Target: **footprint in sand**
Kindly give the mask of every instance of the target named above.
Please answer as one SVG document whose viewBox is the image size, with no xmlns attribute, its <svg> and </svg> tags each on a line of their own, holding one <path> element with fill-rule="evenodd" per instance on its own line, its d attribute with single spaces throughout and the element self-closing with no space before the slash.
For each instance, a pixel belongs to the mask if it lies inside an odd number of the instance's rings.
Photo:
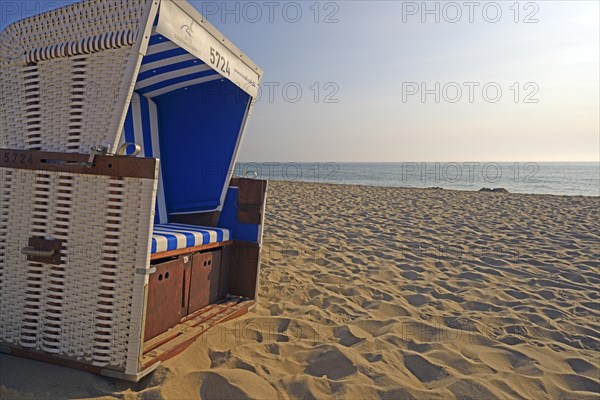
<svg viewBox="0 0 600 400">
<path fill-rule="evenodd" d="M 564 314 L 561 311 L 553 309 L 545 308 L 544 307 L 541 311 L 547 316 L 554 320 L 563 317 Z"/>
<path fill-rule="evenodd" d="M 579 316 L 585 316 L 589 315 L 589 313 L 585 308 L 581 307 L 575 307 L 572 312 L 576 315 Z"/>
<path fill-rule="evenodd" d="M 431 320 L 433 317 L 433 315 L 429 313 L 423 313 L 419 315 L 422 320 Z"/>
<path fill-rule="evenodd" d="M 410 295 L 406 295 L 406 299 L 410 305 L 417 307 L 421 307 L 429 302 L 429 297 L 421 294 L 414 294 Z"/>
<path fill-rule="evenodd" d="M 479 331 L 476 326 L 476 321 L 465 317 L 445 317 L 444 320 L 444 324 L 450 328 L 454 329 L 470 331 Z"/>
<path fill-rule="evenodd" d="M 600 390 L 600 384 L 593 380 L 583 376 L 572 374 L 562 374 L 559 378 L 561 382 L 567 386 L 568 390 L 577 392 L 579 391 L 583 392 L 598 393 Z"/>
<path fill-rule="evenodd" d="M 432 363 L 419 354 L 407 354 L 403 356 L 405 366 L 418 380 L 424 383 L 446 378 L 449 374 L 444 367 Z"/>
<path fill-rule="evenodd" d="M 555 343 L 552 343 L 548 345 L 548 347 L 557 352 L 564 352 L 566 349 L 562 346 Z"/>
<path fill-rule="evenodd" d="M 526 338 L 530 336 L 528 329 L 524 326 L 520 325 L 510 325 L 510 326 L 503 327 L 505 331 L 510 334 L 516 335 L 521 337 Z"/>
<path fill-rule="evenodd" d="M 498 339 L 501 342 L 505 344 L 513 346 L 519 344 L 527 342 L 521 338 L 521 337 L 513 335 L 506 335 Z"/>
<path fill-rule="evenodd" d="M 196 374 L 193 379 L 200 384 L 199 393 L 201 399 L 214 399 L 233 398 L 237 399 L 248 398 L 277 398 L 277 391 L 265 380 L 254 373 L 244 370 L 225 369 L 218 372 L 201 372 Z"/>
<path fill-rule="evenodd" d="M 531 296 L 527 293 L 521 291 L 511 290 L 505 290 L 504 292 L 515 299 L 522 300 L 526 299 Z"/>
<path fill-rule="evenodd" d="M 416 280 L 421 279 L 421 274 L 418 273 L 414 271 L 404 271 L 400 274 L 405 278 L 411 280 Z"/>
<path fill-rule="evenodd" d="M 488 399 L 499 398 L 483 384 L 475 381 L 471 379 L 463 379 L 455 382 L 448 386 L 448 388 L 454 395 L 457 399 L 466 400 L 475 400 Z"/>
<path fill-rule="evenodd" d="M 350 327 L 346 326 L 334 328 L 334 336 L 339 339 L 339 343 L 346 347 L 350 347 L 358 343 L 365 341 L 365 338 L 357 337 L 352 331 Z M 354 330 L 359 330 L 359 328 L 355 327 Z"/>
<path fill-rule="evenodd" d="M 572 358 L 564 360 L 571 368 L 575 373 L 580 374 L 585 374 L 587 373 L 595 375 L 598 373 L 598 366 L 596 366 L 583 359 L 577 358 Z"/>
<path fill-rule="evenodd" d="M 352 361 L 336 348 L 332 347 L 327 349 L 316 349 L 315 353 L 309 357 L 307 366 L 305 372 L 310 375 L 317 377 L 321 377 L 324 376 L 332 380 L 338 380 L 344 378 L 357 372 L 357 368 Z"/>
</svg>

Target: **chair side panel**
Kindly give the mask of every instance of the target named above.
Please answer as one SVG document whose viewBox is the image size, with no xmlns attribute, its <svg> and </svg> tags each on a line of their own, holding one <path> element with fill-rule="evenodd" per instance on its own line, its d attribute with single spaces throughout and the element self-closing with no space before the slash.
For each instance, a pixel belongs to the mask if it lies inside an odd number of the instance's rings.
<svg viewBox="0 0 600 400">
<path fill-rule="evenodd" d="M 0 344 L 134 374 L 138 372 L 149 253 L 152 210 L 156 189 L 156 179 L 122 178 L 51 171 L 0 168 L 0 283 Z M 64 240 L 60 266 L 30 261 L 21 252 L 31 237 Z"/>
<path fill-rule="evenodd" d="M 140 46 L 143 41 L 148 18 L 153 18 L 151 11 L 157 8 L 151 0 L 91 0 L 78 3 L 13 23 L 0 33 L 0 65 L 2 72 L 0 79 L 0 147 L 19 149 L 89 153 L 92 146 L 102 145 L 114 152 L 141 61 Z"/>
<path fill-rule="evenodd" d="M 137 73 L 142 56 L 134 53 L 129 48 L 111 49 L 96 53 L 65 58 L 59 58 L 24 66 L 8 66 L 0 79 L 2 103 L 0 110 L 0 147 L 16 149 L 82 153 L 89 153 L 92 146 L 102 145 L 113 151 L 133 88 L 132 76 Z"/>
</svg>

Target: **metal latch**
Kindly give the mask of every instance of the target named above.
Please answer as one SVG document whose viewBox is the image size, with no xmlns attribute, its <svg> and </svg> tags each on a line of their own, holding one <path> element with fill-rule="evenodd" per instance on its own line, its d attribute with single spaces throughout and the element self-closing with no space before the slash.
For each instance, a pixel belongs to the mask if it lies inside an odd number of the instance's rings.
<svg viewBox="0 0 600 400">
<path fill-rule="evenodd" d="M 147 269 L 143 268 L 137 268 L 135 271 L 136 274 L 141 275 L 150 275 L 156 272 L 156 268 L 154 267 L 152 267 Z"/>
<path fill-rule="evenodd" d="M 100 146 L 95 146 L 91 147 L 91 152 L 88 161 L 86 165 L 87 168 L 90 168 L 94 166 L 94 160 L 96 155 L 106 155 L 108 152 L 108 148 L 104 146 L 98 145 Z"/>
<path fill-rule="evenodd" d="M 46 239 L 38 237 L 31 237 L 28 242 L 28 246 L 21 249 L 21 253 L 27 256 L 27 260 L 29 261 L 53 265 L 61 265 L 61 253 L 64 248 L 64 241 L 56 239 Z"/>
</svg>

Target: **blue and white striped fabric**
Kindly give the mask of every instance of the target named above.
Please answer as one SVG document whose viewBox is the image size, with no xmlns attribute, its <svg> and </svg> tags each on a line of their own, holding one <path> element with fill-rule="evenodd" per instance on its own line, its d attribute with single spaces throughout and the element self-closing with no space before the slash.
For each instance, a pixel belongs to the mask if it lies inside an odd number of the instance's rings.
<svg viewBox="0 0 600 400">
<path fill-rule="evenodd" d="M 124 125 L 121 143 L 134 143 L 141 146 L 140 157 L 160 158 L 159 128 L 157 106 L 152 99 L 163 94 L 223 78 L 220 74 L 200 60 L 164 37 L 154 33 L 150 39 L 146 55 L 144 56 L 133 95 Z M 230 240 L 230 231 L 226 229 L 168 223 L 168 213 L 165 197 L 164 183 L 161 165 L 159 172 L 157 196 L 151 250 L 151 254 L 220 242 Z"/>
<path fill-rule="evenodd" d="M 226 229 L 207 227 L 194 226 L 181 224 L 172 223 L 170 224 L 159 224 L 154 226 L 151 251 L 152 254 L 157 253 L 181 249 L 220 242 L 230 240 L 230 232 Z"/>
<path fill-rule="evenodd" d="M 160 159 L 159 129 L 157 107 L 152 98 L 177 90 L 224 78 L 220 74 L 200 60 L 161 35 L 154 33 L 150 38 L 147 52 L 142 61 L 135 88 L 125 122 L 121 142 L 134 143 L 142 147 L 140 157 L 151 157 Z M 164 181 L 161 166 L 159 172 L 157 196 L 154 224 L 163 224 L 168 222 L 168 212 L 165 197 Z"/>
<path fill-rule="evenodd" d="M 126 118 L 123 133 L 121 137 L 121 143 L 134 143 L 139 145 L 142 149 L 139 155 L 141 157 L 148 157 L 160 159 L 160 153 L 158 119 L 156 104 L 151 100 L 134 92 Z M 155 211 L 155 223 L 164 223 L 168 222 L 168 217 L 163 184 L 162 167 L 159 167 L 159 173 L 157 195 Z"/>
<path fill-rule="evenodd" d="M 147 97 L 152 98 L 176 90 L 224 78 L 219 73 L 200 60 L 161 35 L 153 34 L 150 39 L 146 55 L 144 56 L 137 80 L 135 91 Z"/>
</svg>

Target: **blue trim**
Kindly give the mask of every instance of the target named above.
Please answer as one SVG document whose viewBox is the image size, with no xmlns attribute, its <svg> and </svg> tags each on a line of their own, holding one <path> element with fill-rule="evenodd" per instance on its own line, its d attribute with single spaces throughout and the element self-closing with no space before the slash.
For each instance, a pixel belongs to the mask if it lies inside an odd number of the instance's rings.
<svg viewBox="0 0 600 400">
<path fill-rule="evenodd" d="M 169 40 L 163 36 L 158 34 L 155 34 L 150 37 L 148 44 L 150 46 L 163 43 L 170 41 Z"/>
<path fill-rule="evenodd" d="M 148 64 L 153 62 L 160 61 L 167 58 L 175 57 L 181 55 L 190 54 L 182 48 L 173 49 L 153 54 L 149 54 L 145 56 L 142 62 L 142 65 Z"/>
<path fill-rule="evenodd" d="M 162 74 L 182 69 L 196 66 L 205 65 L 202 61 L 195 59 L 197 60 L 191 60 L 185 61 L 178 63 L 170 64 L 166 66 L 153 69 L 139 74 L 138 77 L 138 82 L 141 82 L 147 79 L 155 77 Z"/>
<path fill-rule="evenodd" d="M 153 91 L 167 87 L 175 84 L 184 82 L 208 76 L 215 75 L 219 74 L 215 71 L 211 69 L 208 70 L 183 76 L 162 81 L 153 85 L 148 86 L 142 89 L 137 90 L 141 94 L 149 93 Z"/>
</svg>

